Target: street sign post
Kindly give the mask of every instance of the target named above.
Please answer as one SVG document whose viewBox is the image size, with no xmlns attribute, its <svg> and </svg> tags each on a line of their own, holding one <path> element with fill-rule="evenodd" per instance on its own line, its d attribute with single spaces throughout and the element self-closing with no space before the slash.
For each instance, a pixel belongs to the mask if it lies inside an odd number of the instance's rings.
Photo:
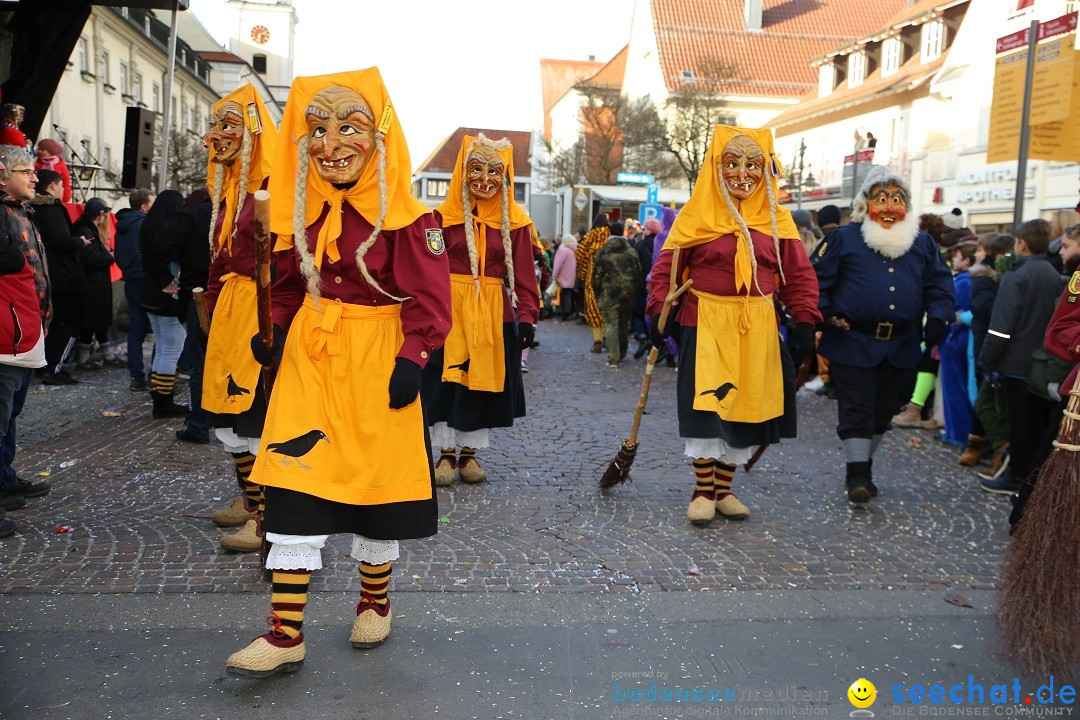
<svg viewBox="0 0 1080 720">
<path fill-rule="evenodd" d="M 652 219 L 661 220 L 662 216 L 662 208 L 663 206 L 657 203 L 644 203 L 639 206 L 639 212 L 638 221 L 643 225 L 647 220 Z"/>
<path fill-rule="evenodd" d="M 647 185 L 654 182 L 654 178 L 653 174 L 641 173 L 618 172 L 616 175 L 616 183 L 623 183 Z"/>
</svg>

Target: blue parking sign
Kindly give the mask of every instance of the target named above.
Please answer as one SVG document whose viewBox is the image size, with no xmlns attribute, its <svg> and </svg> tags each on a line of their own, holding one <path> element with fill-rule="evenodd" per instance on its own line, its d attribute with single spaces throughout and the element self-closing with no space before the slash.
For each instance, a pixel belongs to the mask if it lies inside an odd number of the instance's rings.
<svg viewBox="0 0 1080 720">
<path fill-rule="evenodd" d="M 649 219 L 661 220 L 662 214 L 662 205 L 655 203 L 644 203 L 639 206 L 639 215 L 638 220 L 643 225 Z"/>
<path fill-rule="evenodd" d="M 658 203 L 658 192 L 659 188 L 656 183 L 650 183 L 647 187 L 647 203 L 652 204 Z"/>
</svg>

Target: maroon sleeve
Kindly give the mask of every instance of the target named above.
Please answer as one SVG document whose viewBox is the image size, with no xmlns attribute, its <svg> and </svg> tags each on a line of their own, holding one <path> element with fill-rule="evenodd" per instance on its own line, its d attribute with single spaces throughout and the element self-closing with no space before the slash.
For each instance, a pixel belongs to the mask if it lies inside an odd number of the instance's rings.
<svg viewBox="0 0 1080 720">
<path fill-rule="evenodd" d="M 272 323 L 287 330 L 293 318 L 303 303 L 306 292 L 306 283 L 300 271 L 296 253 L 294 247 L 272 254 L 276 278 L 271 289 Z"/>
<path fill-rule="evenodd" d="M 530 227 L 526 226 L 512 231 L 511 236 L 514 258 L 514 269 L 515 291 L 518 300 L 517 311 L 519 321 L 531 324 L 536 324 L 538 318 L 539 296 L 534 264 L 532 238 Z"/>
<path fill-rule="evenodd" d="M 785 281 L 780 290 L 781 299 L 791 312 L 797 323 L 820 324 L 822 317 L 818 307 L 819 291 L 817 277 L 801 241 L 780 239 L 782 265 Z"/>
<path fill-rule="evenodd" d="M 533 246 L 534 256 L 534 265 L 540 269 L 540 275 L 539 282 L 541 289 L 547 288 L 551 281 L 551 272 L 547 265 L 544 252 L 540 249 Z"/>
<path fill-rule="evenodd" d="M 651 275 L 646 313 L 650 317 L 658 317 L 661 313 L 663 304 L 668 292 L 670 284 L 672 253 L 671 249 L 661 251 L 651 270 Z"/>
<path fill-rule="evenodd" d="M 431 214 L 425 214 L 410 225 L 400 230 L 384 233 L 392 238 L 394 279 L 400 294 L 408 299 L 402 304 L 401 317 L 404 340 L 397 356 L 410 360 L 424 368 L 432 351 L 443 344 L 452 322 L 448 260 L 440 230 Z"/>
<path fill-rule="evenodd" d="M 209 272 L 207 286 L 204 296 L 208 312 L 213 312 L 216 303 L 216 299 L 220 293 L 222 283 L 220 279 L 225 273 L 224 267 L 226 263 L 225 256 L 223 252 L 216 255 L 209 265 Z"/>
<path fill-rule="evenodd" d="M 1045 338 L 1046 351 L 1056 358 L 1073 363 L 1080 362 L 1080 299 L 1080 293 L 1075 294 L 1070 290 L 1080 283 L 1080 272 L 1074 274 L 1047 327 Z"/>
</svg>

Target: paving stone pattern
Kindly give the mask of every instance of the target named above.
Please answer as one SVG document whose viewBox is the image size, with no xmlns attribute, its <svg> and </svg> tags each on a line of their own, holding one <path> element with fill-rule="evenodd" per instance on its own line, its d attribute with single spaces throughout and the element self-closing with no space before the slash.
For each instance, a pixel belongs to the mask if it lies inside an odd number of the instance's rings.
<svg viewBox="0 0 1080 720">
<path fill-rule="evenodd" d="M 874 464 L 881 495 L 865 509 L 847 504 L 833 402 L 804 390 L 800 395 L 800 439 L 769 448 L 752 472 L 738 471 L 734 488 L 752 512 L 745 523 L 718 520 L 706 529 L 690 526 L 684 517 L 694 478 L 676 432 L 673 368 L 657 367 L 631 482 L 602 495 L 595 484 L 629 430 L 645 364 L 628 359 L 617 369 L 606 368 L 606 355 L 590 355 L 591 335 L 584 326 L 544 321 L 538 332 L 542 345 L 532 351 L 526 377 L 529 416 L 513 428 L 492 432 L 492 447 L 480 455 L 490 481 L 477 487 L 459 484 L 438 491 L 441 520 L 437 537 L 403 543 L 392 591 L 559 593 L 630 593 L 681 590 L 774 589 L 993 589 L 1007 537 L 1008 499 L 980 492 L 974 472 L 956 465 L 956 451 L 938 444 L 930 431 L 895 430 L 888 435 Z M 267 592 L 255 556 L 223 552 L 209 514 L 232 499 L 236 487 L 230 458 L 218 444 L 195 446 L 176 441 L 177 421 L 151 421 L 149 396 L 129 392 L 123 368 L 78 374 L 85 381 L 74 387 L 33 386 L 21 423 L 17 467 L 28 480 L 50 472 L 51 494 L 14 513 L 20 532 L 1 541 L 0 593 Z M 358 591 L 359 579 L 346 536 L 334 536 L 324 552 L 325 569 L 313 575 L 312 590 Z M 57 533 L 60 525 L 74 526 L 73 533 Z"/>
</svg>

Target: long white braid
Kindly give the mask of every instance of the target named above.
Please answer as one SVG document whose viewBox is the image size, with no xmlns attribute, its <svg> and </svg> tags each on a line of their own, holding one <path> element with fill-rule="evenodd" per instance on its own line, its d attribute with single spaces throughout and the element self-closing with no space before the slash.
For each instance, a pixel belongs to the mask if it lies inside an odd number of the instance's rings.
<svg viewBox="0 0 1080 720">
<path fill-rule="evenodd" d="M 294 246 L 301 259 L 300 270 L 306 281 L 308 293 L 318 305 L 320 294 L 320 275 L 313 255 L 308 246 L 306 223 L 306 210 L 307 182 L 310 162 L 308 153 L 309 139 L 306 135 L 298 140 L 296 186 L 293 223 Z"/>
<path fill-rule="evenodd" d="M 786 285 L 786 279 L 783 271 L 777 223 L 777 203 L 772 181 L 772 177 L 766 177 L 765 182 L 769 203 L 771 228 L 774 244 L 774 250 L 776 254 L 778 269 L 782 284 Z"/>
<path fill-rule="evenodd" d="M 752 272 L 755 286 L 761 296 L 765 295 L 761 289 L 758 279 L 757 269 L 757 261 L 750 231 L 741 215 L 735 205 L 729 193 L 725 183 L 720 183 L 721 192 L 729 210 L 736 220 L 741 230 L 748 250 L 752 268 Z"/>
<path fill-rule="evenodd" d="M 479 269 L 472 209 L 471 195 L 467 178 L 463 178 L 462 187 L 463 215 L 467 250 L 469 256 L 471 273 L 474 281 L 478 279 Z M 468 154 L 474 145 L 468 148 L 465 154 L 467 164 Z"/>
<path fill-rule="evenodd" d="M 513 258 L 513 248 L 510 233 L 509 208 L 509 197 L 508 182 L 503 181 L 501 191 L 501 231 L 505 260 L 504 260 L 512 303 L 516 308 L 517 302 Z"/>
<path fill-rule="evenodd" d="M 233 227 L 232 231 L 234 238 L 239 226 L 239 219 L 245 204 L 251 166 L 253 161 L 254 143 L 254 136 L 245 124 L 241 152 L 241 158 L 240 173 L 238 185 L 238 199 L 233 222 Z"/>
<path fill-rule="evenodd" d="M 208 238 L 211 258 L 216 258 L 217 254 L 217 248 L 216 227 L 219 216 L 223 182 L 224 181 L 225 166 L 219 163 L 215 164 L 212 200 L 212 214 L 211 218 Z"/>
<path fill-rule="evenodd" d="M 375 289 L 382 294 L 400 303 L 411 298 L 399 298 L 385 291 L 372 276 L 364 260 L 365 255 L 379 237 L 388 211 L 388 198 L 386 174 L 387 154 L 384 136 L 380 133 L 376 133 L 375 138 L 377 153 L 376 157 L 379 197 L 379 215 L 369 236 L 358 248 L 355 255 L 357 266 L 364 279 Z"/>
</svg>

